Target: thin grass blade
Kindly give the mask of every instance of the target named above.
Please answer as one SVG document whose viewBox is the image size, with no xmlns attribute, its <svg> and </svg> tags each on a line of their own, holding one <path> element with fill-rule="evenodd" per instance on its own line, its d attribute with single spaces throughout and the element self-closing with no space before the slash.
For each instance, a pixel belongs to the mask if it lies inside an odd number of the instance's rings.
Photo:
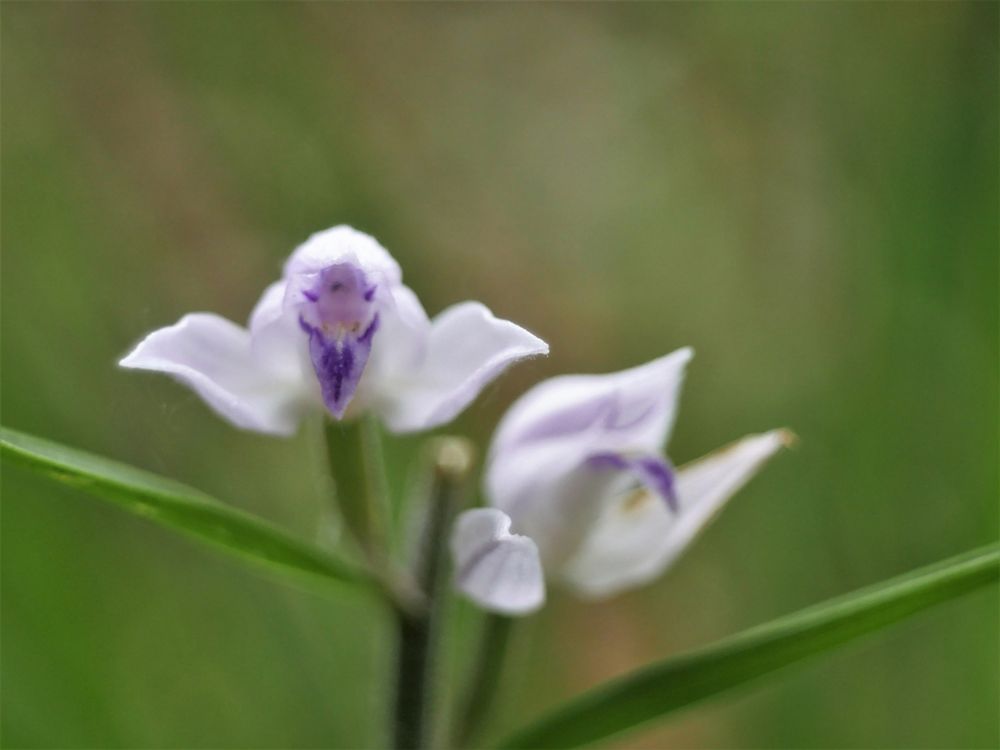
<svg viewBox="0 0 1000 750">
<path fill-rule="evenodd" d="M 0 426 L 0 454 L 4 459 L 27 467 L 54 480 L 110 502 L 133 514 L 147 519 L 156 524 L 199 540 L 256 565 L 316 581 L 339 584 L 369 582 L 367 576 L 327 553 L 299 540 L 280 528 L 244 512 L 225 505 L 206 494 L 177 482 L 130 466 Z"/>
<path fill-rule="evenodd" d="M 1000 544 L 993 544 L 826 602 L 750 630 L 705 649 L 648 667 L 589 691 L 502 742 L 501 748 L 575 748 L 591 745 L 663 719 L 674 712 L 808 658 L 817 656 L 855 639 L 884 628 L 935 605 L 982 587 L 996 586 L 1000 572 Z"/>
</svg>

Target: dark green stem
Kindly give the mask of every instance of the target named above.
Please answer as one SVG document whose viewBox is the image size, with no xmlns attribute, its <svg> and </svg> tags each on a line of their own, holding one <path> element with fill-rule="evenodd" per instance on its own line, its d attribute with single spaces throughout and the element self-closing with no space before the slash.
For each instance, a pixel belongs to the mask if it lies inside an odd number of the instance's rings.
<svg viewBox="0 0 1000 750">
<path fill-rule="evenodd" d="M 398 677 L 395 705 L 394 747 L 400 750 L 411 750 L 430 747 L 433 728 L 429 719 L 434 700 L 436 633 L 446 599 L 447 537 L 453 518 L 458 509 L 472 461 L 472 449 L 466 441 L 455 438 L 443 438 L 434 445 L 429 510 L 425 527 L 417 550 L 415 576 L 428 605 L 418 610 L 397 611 L 399 646 L 397 661 Z"/>
<path fill-rule="evenodd" d="M 414 750 L 425 746 L 425 734 L 426 706 L 429 689 L 427 678 L 429 667 L 430 631 L 428 618 L 399 611 L 397 619 L 398 647 L 397 662 L 397 685 L 394 708 L 395 722 L 393 729 L 393 747 L 402 750 Z"/>
<path fill-rule="evenodd" d="M 463 703 L 458 719 L 458 727 L 456 733 L 456 746 L 460 748 L 470 747 L 478 738 L 495 705 L 504 660 L 514 619 L 499 614 L 488 614 L 484 623 L 478 651 L 472 673 L 472 680 Z"/>
</svg>

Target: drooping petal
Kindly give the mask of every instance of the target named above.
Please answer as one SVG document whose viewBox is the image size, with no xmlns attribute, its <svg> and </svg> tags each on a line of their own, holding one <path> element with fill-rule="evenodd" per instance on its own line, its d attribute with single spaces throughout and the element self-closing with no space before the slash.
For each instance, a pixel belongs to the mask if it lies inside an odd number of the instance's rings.
<svg viewBox="0 0 1000 750">
<path fill-rule="evenodd" d="M 460 413 L 479 393 L 484 387 L 513 363 L 523 358 L 546 354 L 549 348 L 544 341 L 511 322 L 494 317 L 488 308 L 477 302 L 466 302 L 448 308 L 435 318 L 428 336 L 422 362 L 409 372 L 392 372 L 380 387 L 377 406 L 389 429 L 397 433 L 428 429 L 448 422 Z"/>
<path fill-rule="evenodd" d="M 483 608 L 508 615 L 521 615 L 530 613 L 541 607 L 545 598 L 544 578 L 536 547 L 533 541 L 527 537 L 510 533 L 511 520 L 503 513 L 490 507 L 464 511 L 455 522 L 451 542 L 457 588 Z"/>
<path fill-rule="evenodd" d="M 525 447 L 552 440 L 579 440 L 581 451 L 592 452 L 604 447 L 608 450 L 634 450 L 651 454 L 661 450 L 673 425 L 677 402 L 686 366 L 694 352 L 686 347 L 646 364 L 611 374 L 561 376 L 547 380 L 528 391 L 510 409 L 501 422 L 495 436 L 492 450 L 496 452 Z"/>
<path fill-rule="evenodd" d="M 562 570 L 563 579 L 584 596 L 599 598 L 641 585 L 657 577 L 672 564 L 732 496 L 751 479 L 770 457 L 789 442 L 791 434 L 784 430 L 775 430 L 764 434 L 752 435 L 679 469 L 675 478 L 679 510 L 676 514 L 654 494 L 641 492 L 622 495 L 605 504 L 588 537 Z"/>
<path fill-rule="evenodd" d="M 312 235 L 293 252 L 284 267 L 284 275 L 288 280 L 300 275 L 316 274 L 333 265 L 350 263 L 361 269 L 375 283 L 392 285 L 400 283 L 402 275 L 399 265 L 374 237 L 345 225 L 339 225 Z"/>
<path fill-rule="evenodd" d="M 204 313 L 188 314 L 175 324 L 150 333 L 119 364 L 123 367 L 168 373 L 189 386 L 216 411 L 238 427 L 271 434 L 286 435 L 293 433 L 298 425 L 303 395 L 300 385 L 254 355 L 249 331 L 217 315 Z"/>
</svg>

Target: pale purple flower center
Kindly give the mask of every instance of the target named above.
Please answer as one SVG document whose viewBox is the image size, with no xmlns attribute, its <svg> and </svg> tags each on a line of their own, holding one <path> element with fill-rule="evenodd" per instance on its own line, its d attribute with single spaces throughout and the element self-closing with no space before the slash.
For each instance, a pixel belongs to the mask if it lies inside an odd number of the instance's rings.
<svg viewBox="0 0 1000 750">
<path fill-rule="evenodd" d="M 299 325 L 309 337 L 309 355 L 319 382 L 324 402 L 329 411 L 339 419 L 343 416 L 361 378 L 369 357 L 374 336 L 378 329 L 379 319 L 374 303 L 376 287 L 369 283 L 363 271 L 349 262 L 330 266 L 317 274 L 314 283 L 302 292 L 304 298 L 300 305 Z"/>
</svg>

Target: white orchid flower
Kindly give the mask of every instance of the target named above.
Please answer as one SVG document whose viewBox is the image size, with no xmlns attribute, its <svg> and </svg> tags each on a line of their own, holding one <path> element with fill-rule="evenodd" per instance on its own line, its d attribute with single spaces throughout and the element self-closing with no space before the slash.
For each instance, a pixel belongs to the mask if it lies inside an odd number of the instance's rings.
<svg viewBox="0 0 1000 750">
<path fill-rule="evenodd" d="M 403 284 L 400 266 L 373 237 L 346 226 L 339 226 L 314 234 L 293 252 L 284 267 L 283 278 L 267 287 L 244 328 L 212 313 L 192 313 L 173 325 L 150 333 L 120 363 L 122 367 L 166 372 L 190 387 L 214 410 L 238 427 L 278 435 L 293 434 L 306 411 L 324 408 L 337 420 L 369 410 L 377 414 L 391 431 L 401 433 L 432 428 L 452 420 L 494 379 L 516 360 L 548 353 L 547 344 L 521 327 L 496 317 L 482 303 L 465 302 L 450 307 L 430 321 L 415 294 Z"/>
<path fill-rule="evenodd" d="M 524 394 L 508 411 L 495 433 L 486 466 L 485 488 L 490 507 L 466 511 L 458 519 L 451 537 L 457 588 L 483 608 L 507 614 L 527 614 L 545 603 L 545 577 L 567 585 L 583 597 L 600 598 L 647 583 L 665 571 L 723 506 L 792 435 L 783 429 L 752 435 L 677 470 L 662 453 L 674 421 L 683 374 L 693 351 L 685 348 L 641 366 L 613 374 L 561 376 L 545 381 Z"/>
</svg>

